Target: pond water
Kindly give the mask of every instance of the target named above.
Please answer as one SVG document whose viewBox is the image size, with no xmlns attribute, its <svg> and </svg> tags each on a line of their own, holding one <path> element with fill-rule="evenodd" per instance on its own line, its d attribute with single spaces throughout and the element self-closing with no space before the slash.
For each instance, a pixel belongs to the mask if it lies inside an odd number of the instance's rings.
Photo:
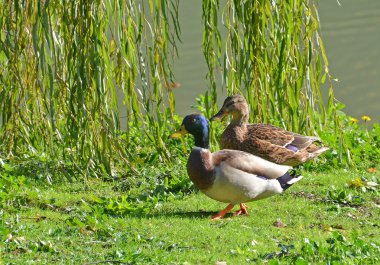
<svg viewBox="0 0 380 265">
<path fill-rule="evenodd" d="M 337 99 L 346 105 L 345 112 L 352 116 L 359 118 L 363 115 L 369 115 L 375 122 L 380 122 L 380 4 L 378 0 L 329 0 L 324 0 L 319 2 L 319 12 L 322 28 L 322 35 L 329 60 L 330 71 L 339 81 L 333 84 L 334 91 Z M 206 74 L 207 70 L 201 49 L 202 37 L 201 0 L 193 0 L 191 1 L 180 1 L 180 20 L 182 32 L 182 41 L 179 45 L 179 58 L 175 61 L 174 71 L 177 79 L 181 86 L 175 90 L 177 111 L 181 116 L 195 111 L 192 107 L 196 102 L 196 97 L 207 90 Z"/>
</svg>

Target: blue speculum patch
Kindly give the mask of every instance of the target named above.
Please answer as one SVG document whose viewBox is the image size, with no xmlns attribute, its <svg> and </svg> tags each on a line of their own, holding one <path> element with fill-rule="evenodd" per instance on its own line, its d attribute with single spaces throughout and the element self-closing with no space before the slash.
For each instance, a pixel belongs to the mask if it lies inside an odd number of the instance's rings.
<svg viewBox="0 0 380 265">
<path fill-rule="evenodd" d="M 300 150 L 296 147 L 290 144 L 286 146 L 286 148 L 295 152 L 299 151 Z"/>
</svg>

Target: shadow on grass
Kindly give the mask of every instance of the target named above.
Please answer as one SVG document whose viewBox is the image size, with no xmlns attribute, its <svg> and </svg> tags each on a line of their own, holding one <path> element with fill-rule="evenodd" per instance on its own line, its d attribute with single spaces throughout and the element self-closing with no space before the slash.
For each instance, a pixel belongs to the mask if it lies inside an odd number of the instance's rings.
<svg viewBox="0 0 380 265">
<path fill-rule="evenodd" d="M 143 212 L 135 211 L 122 214 L 107 214 L 110 216 L 116 217 L 127 216 L 133 218 L 143 219 L 148 218 L 169 218 L 192 219 L 200 219 L 211 220 L 211 217 L 217 213 L 218 212 L 212 211 L 202 211 L 204 210 L 196 211 L 182 211 L 176 210 L 178 211 L 163 211 Z M 227 213 L 223 219 L 235 218 L 239 218 L 238 216 L 234 216 L 233 212 L 229 213 Z"/>
<path fill-rule="evenodd" d="M 190 211 L 186 212 L 182 211 L 164 212 L 159 212 L 144 214 L 129 214 L 127 215 L 131 217 L 142 218 L 169 218 L 171 217 L 185 219 L 198 219 L 211 220 L 212 216 L 216 214 L 218 212 L 212 211 L 205 211 L 199 210 L 201 211 Z M 250 217 L 248 216 L 235 216 L 233 212 L 231 212 L 226 214 L 223 218 L 218 220 L 223 220 L 233 218 L 239 218 Z"/>
<path fill-rule="evenodd" d="M 211 219 L 211 216 L 215 214 L 217 212 L 209 211 L 192 211 L 186 212 L 179 211 L 175 212 L 164 212 L 152 213 L 145 216 L 150 217 L 156 218 L 161 217 L 176 217 L 194 219 Z"/>
</svg>

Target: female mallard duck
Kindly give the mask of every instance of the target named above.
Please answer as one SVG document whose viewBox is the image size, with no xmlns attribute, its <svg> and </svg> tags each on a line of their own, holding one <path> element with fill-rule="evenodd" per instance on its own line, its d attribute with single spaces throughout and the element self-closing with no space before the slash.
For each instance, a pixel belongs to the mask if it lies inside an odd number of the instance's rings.
<svg viewBox="0 0 380 265">
<path fill-rule="evenodd" d="M 240 209 L 235 215 L 248 214 L 245 202 L 262 199 L 280 193 L 302 178 L 302 176 L 295 176 L 293 171 L 290 166 L 278 165 L 251 154 L 236 150 L 222 150 L 218 152 L 211 153 L 209 149 L 209 128 L 207 119 L 203 116 L 198 114 L 192 114 L 185 117 L 179 130 L 170 136 L 174 138 L 178 138 L 187 133 L 193 134 L 195 141 L 195 146 L 192 150 L 187 163 L 187 171 L 190 178 L 195 185 L 205 194 L 212 199 L 223 202 L 229 203 L 227 207 L 212 217 L 212 219 L 220 219 L 233 208 L 235 204 L 240 204 Z"/>
<path fill-rule="evenodd" d="M 211 118 L 211 121 L 222 118 L 227 115 L 232 115 L 232 120 L 223 133 L 220 142 L 221 149 L 231 149 L 244 151 L 261 157 L 272 162 L 283 165 L 295 166 L 301 164 L 318 156 L 330 148 L 316 145 L 313 142 L 321 142 L 320 138 L 312 136 L 304 136 L 272 125 L 264 124 L 248 124 L 249 110 L 248 105 L 244 97 L 240 95 L 234 95 L 226 98 L 220 111 Z"/>
</svg>

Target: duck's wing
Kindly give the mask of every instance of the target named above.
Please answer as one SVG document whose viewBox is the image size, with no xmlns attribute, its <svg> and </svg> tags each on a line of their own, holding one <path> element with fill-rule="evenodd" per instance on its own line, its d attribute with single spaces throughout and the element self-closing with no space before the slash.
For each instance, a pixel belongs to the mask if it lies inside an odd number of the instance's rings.
<svg viewBox="0 0 380 265">
<path fill-rule="evenodd" d="M 294 151 L 306 148 L 314 142 L 316 141 L 320 141 L 320 137 L 309 136 L 305 136 L 292 132 L 286 130 L 276 126 L 268 124 L 248 124 L 247 127 L 247 137 L 251 138 L 255 137 L 261 140 L 263 140 L 277 146 L 286 147 L 290 145 L 297 149 L 292 151 Z"/>
<path fill-rule="evenodd" d="M 229 166 L 250 174 L 270 179 L 275 179 L 280 177 L 284 175 L 291 167 L 290 166 L 280 165 L 270 162 L 259 157 L 245 152 L 236 150 L 225 149 L 218 152 L 213 153 L 213 164 L 216 166 L 224 162 L 228 164 Z"/>
<path fill-rule="evenodd" d="M 299 149 L 303 149 L 308 147 L 312 145 L 315 142 L 321 142 L 321 140 L 319 137 L 313 136 L 305 136 L 294 133 L 293 132 L 294 139 L 291 143 L 291 144 Z"/>
</svg>

